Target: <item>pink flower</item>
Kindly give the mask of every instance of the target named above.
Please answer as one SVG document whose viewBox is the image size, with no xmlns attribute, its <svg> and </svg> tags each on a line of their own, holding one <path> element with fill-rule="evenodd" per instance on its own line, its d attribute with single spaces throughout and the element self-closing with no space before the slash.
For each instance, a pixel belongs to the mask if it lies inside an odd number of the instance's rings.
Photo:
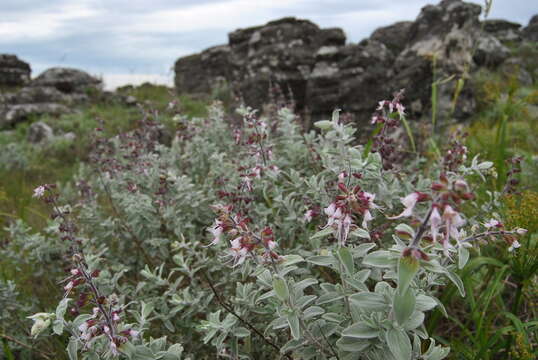
<svg viewBox="0 0 538 360">
<path fill-rule="evenodd" d="M 69 281 L 71 282 L 68 282 L 68 284 L 64 286 L 64 290 L 68 293 L 71 291 L 74 286 L 74 282 L 73 281 Z"/>
<path fill-rule="evenodd" d="M 246 257 L 248 254 L 248 248 L 244 247 L 241 241 L 242 241 L 242 237 L 239 237 L 230 242 L 232 246 L 231 245 L 230 251 L 234 259 L 234 267 L 241 264 L 245 261 Z"/>
<path fill-rule="evenodd" d="M 457 241 L 459 241 L 460 234 L 458 228 L 465 224 L 465 221 L 461 217 L 458 212 L 457 212 L 449 205 L 447 205 L 444 210 L 442 217 L 445 223 L 446 228 L 445 231 L 445 237 L 443 241 L 443 245 L 445 249 L 445 255 L 448 251 L 450 237 Z"/>
<path fill-rule="evenodd" d="M 403 212 L 400 214 L 396 216 L 392 217 L 388 217 L 388 219 L 395 219 L 403 217 L 407 217 L 411 216 L 414 208 L 416 204 L 419 200 L 421 196 L 421 193 L 417 192 L 413 192 L 405 197 L 400 199 L 401 203 L 403 204 L 405 208 Z"/>
<path fill-rule="evenodd" d="M 325 227 L 332 226 L 335 221 L 336 220 L 340 219 L 341 215 L 342 217 L 342 212 L 340 208 L 336 206 L 336 205 L 333 201 L 328 207 L 324 209 L 325 214 L 329 217 L 328 221 Z"/>
<path fill-rule="evenodd" d="M 400 117 L 401 118 L 405 116 L 405 108 L 400 102 L 396 103 L 396 109 Z"/>
<path fill-rule="evenodd" d="M 521 247 L 521 244 L 516 240 L 514 240 L 508 249 L 509 252 L 511 252 L 516 249 Z"/>
<path fill-rule="evenodd" d="M 484 223 L 484 226 L 489 229 L 492 228 L 498 228 L 503 227 L 502 223 L 495 219 L 491 219 L 486 223 Z"/>
<path fill-rule="evenodd" d="M 210 244 L 210 245 L 214 245 L 220 242 L 223 232 L 222 222 L 218 220 L 215 220 L 215 225 L 207 229 L 212 234 L 214 238 Z"/>
<path fill-rule="evenodd" d="M 38 198 L 39 198 L 43 197 L 44 193 L 45 193 L 46 189 L 45 187 L 41 185 L 34 189 L 33 197 Z"/>
<path fill-rule="evenodd" d="M 521 235 L 525 235 L 527 233 L 527 229 L 522 228 L 518 228 L 515 230 L 517 234 Z"/>
<path fill-rule="evenodd" d="M 304 215 L 303 220 L 306 224 L 307 223 L 311 222 L 314 215 L 314 211 L 311 209 L 308 209 Z"/>
<path fill-rule="evenodd" d="M 434 206 L 430 218 L 430 229 L 433 240 L 436 241 L 438 233 L 439 233 L 439 229 L 442 223 L 442 219 L 440 214 L 437 208 L 437 206 Z"/>
</svg>

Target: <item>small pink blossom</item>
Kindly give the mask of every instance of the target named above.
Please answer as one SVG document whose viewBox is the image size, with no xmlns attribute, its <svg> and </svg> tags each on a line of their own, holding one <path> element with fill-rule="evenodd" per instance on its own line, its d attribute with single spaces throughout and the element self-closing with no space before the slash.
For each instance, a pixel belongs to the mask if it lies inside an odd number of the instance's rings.
<svg viewBox="0 0 538 360">
<path fill-rule="evenodd" d="M 314 211 L 311 209 L 310 209 L 305 212 L 303 219 L 304 222 L 307 223 L 311 222 L 314 215 Z"/>
<path fill-rule="evenodd" d="M 442 219 L 440 214 L 437 208 L 437 206 L 434 206 L 430 218 L 430 229 L 433 240 L 436 241 L 438 233 L 439 233 L 439 229 L 442 223 Z"/>
<path fill-rule="evenodd" d="M 223 225 L 221 221 L 215 219 L 215 223 L 213 227 L 208 228 L 208 230 L 213 236 L 214 237 L 210 245 L 215 245 L 220 242 L 222 237 L 223 231 Z"/>
<path fill-rule="evenodd" d="M 43 185 L 36 187 L 34 190 L 33 197 L 38 198 L 39 198 L 43 197 L 46 190 L 46 189 Z"/>
<path fill-rule="evenodd" d="M 514 240 L 508 249 L 509 252 L 513 252 L 516 249 L 521 247 L 521 244 L 516 240 Z"/>
<path fill-rule="evenodd" d="M 498 228 L 503 226 L 498 220 L 494 219 L 490 219 L 488 222 L 484 223 L 484 226 L 489 229 L 492 228 Z"/>
<path fill-rule="evenodd" d="M 414 208 L 419 199 L 420 195 L 421 194 L 417 192 L 413 192 L 405 197 L 400 199 L 401 203 L 403 204 L 405 208 L 403 212 L 396 216 L 390 217 L 387 218 L 389 219 L 397 219 L 403 217 L 407 217 L 411 216 Z"/>
</svg>

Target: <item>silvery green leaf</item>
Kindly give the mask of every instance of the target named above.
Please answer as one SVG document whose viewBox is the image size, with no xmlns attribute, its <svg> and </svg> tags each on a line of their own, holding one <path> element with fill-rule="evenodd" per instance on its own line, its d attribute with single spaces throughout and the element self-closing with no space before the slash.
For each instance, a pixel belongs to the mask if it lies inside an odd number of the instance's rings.
<svg viewBox="0 0 538 360">
<path fill-rule="evenodd" d="M 489 161 L 485 161 L 478 164 L 477 167 L 480 170 L 486 170 L 490 168 L 494 165 L 493 162 Z"/>
<path fill-rule="evenodd" d="M 458 249 L 458 268 L 461 269 L 465 266 L 469 259 L 469 251 L 466 247 L 462 246 L 461 245 Z"/>
<path fill-rule="evenodd" d="M 461 279 L 458 275 L 451 271 L 447 271 L 446 274 L 449 279 L 455 284 L 458 289 L 461 296 L 464 297 L 465 297 L 465 290 L 464 285 Z"/>
<path fill-rule="evenodd" d="M 362 269 L 364 270 L 360 270 L 355 276 L 356 279 L 361 282 L 365 282 L 367 280 L 371 273 L 371 270 L 369 269 Z"/>
<path fill-rule="evenodd" d="M 310 240 L 313 240 L 318 238 L 322 238 L 329 235 L 333 234 L 333 230 L 331 227 L 327 227 L 327 228 L 320 230 L 310 237 Z"/>
<path fill-rule="evenodd" d="M 316 302 L 317 305 L 320 305 L 332 302 L 341 300 L 343 297 L 344 296 L 336 292 L 329 292 L 331 293 L 327 293 L 320 296 Z"/>
<path fill-rule="evenodd" d="M 69 359 L 70 360 L 78 360 L 78 342 L 75 338 L 71 338 L 68 344 L 67 348 L 67 352 Z"/>
<path fill-rule="evenodd" d="M 328 130 L 333 128 L 333 124 L 331 121 L 327 120 L 322 120 L 314 123 L 314 126 L 319 128 L 322 130 Z"/>
<path fill-rule="evenodd" d="M 284 259 L 282 263 L 280 264 L 283 266 L 287 266 L 295 264 L 301 262 L 305 261 L 301 256 L 297 255 L 287 255 L 283 257 Z"/>
<path fill-rule="evenodd" d="M 297 300 L 295 305 L 300 309 L 301 309 L 309 304 L 314 301 L 317 297 L 316 295 L 306 295 L 301 297 Z"/>
<path fill-rule="evenodd" d="M 350 337 L 341 337 L 336 343 L 337 347 L 342 350 L 344 351 L 353 352 L 361 352 L 367 348 L 370 344 L 370 342 L 366 340 L 361 340 L 356 338 Z"/>
<path fill-rule="evenodd" d="M 421 261 L 420 263 L 423 268 L 431 272 L 438 273 L 442 273 L 442 274 L 446 273 L 446 269 L 442 266 L 441 266 L 437 260 L 433 259 L 432 259 L 428 261 Z"/>
<path fill-rule="evenodd" d="M 385 250 L 379 250 L 365 256 L 363 260 L 363 265 L 367 265 L 377 267 L 382 267 L 384 268 L 393 266 L 395 262 L 391 257 L 390 252 Z"/>
<path fill-rule="evenodd" d="M 65 298 L 60 301 L 60 302 L 57 307 L 55 313 L 56 314 L 56 318 L 53 323 L 53 332 L 58 335 L 61 335 L 63 331 L 64 325 L 64 316 L 66 312 L 68 304 L 71 299 L 69 298 Z"/>
<path fill-rule="evenodd" d="M 289 341 L 280 348 L 280 352 L 283 354 L 294 350 L 302 346 L 305 341 L 306 340 L 297 340 L 293 339 Z"/>
<path fill-rule="evenodd" d="M 370 235 L 368 231 L 364 229 L 360 228 L 358 228 L 349 233 L 350 236 L 354 236 L 370 240 Z"/>
<path fill-rule="evenodd" d="M 308 320 L 324 313 L 325 311 L 324 309 L 318 306 L 311 306 L 303 311 L 303 316 L 304 320 Z"/>
<path fill-rule="evenodd" d="M 403 327 L 408 331 L 414 330 L 423 324 L 423 322 L 425 318 L 425 316 L 423 312 L 415 311 L 406 322 Z"/>
<path fill-rule="evenodd" d="M 236 337 L 243 338 L 241 337 L 246 337 L 250 336 L 250 330 L 247 329 L 243 327 L 238 327 L 234 329 L 233 334 Z"/>
<path fill-rule="evenodd" d="M 151 349 L 143 345 L 140 345 L 136 346 L 136 351 L 131 359 L 136 360 L 149 360 L 153 359 L 154 360 L 156 356 L 155 355 Z"/>
<path fill-rule="evenodd" d="M 403 256 L 399 258 L 398 269 L 398 292 L 402 293 L 406 292 L 411 282 L 418 271 L 420 266 L 418 260 L 412 256 Z"/>
<path fill-rule="evenodd" d="M 141 303 L 141 312 L 142 318 L 146 318 L 150 315 L 154 308 L 155 307 L 151 304 L 148 304 L 143 301 Z"/>
<path fill-rule="evenodd" d="M 435 299 L 431 297 L 426 295 L 421 294 L 417 296 L 416 301 L 416 310 L 421 311 L 427 311 L 431 310 L 437 306 L 437 303 Z"/>
<path fill-rule="evenodd" d="M 283 328 L 288 327 L 288 325 L 286 317 L 282 316 L 280 317 L 275 319 L 268 325 L 273 329 L 279 329 Z"/>
<path fill-rule="evenodd" d="M 337 260 L 332 256 L 321 255 L 319 256 L 314 256 L 307 258 L 307 261 L 316 265 L 322 266 L 326 266 L 328 267 L 337 265 Z"/>
<path fill-rule="evenodd" d="M 313 278 L 306 278 L 308 279 L 304 279 L 297 283 L 293 285 L 293 287 L 294 291 L 299 292 L 301 292 L 306 288 L 310 286 L 314 285 L 318 283 L 318 280 L 317 280 Z"/>
<path fill-rule="evenodd" d="M 363 243 L 365 244 L 361 244 L 356 247 L 351 249 L 351 250 L 353 254 L 354 258 L 360 258 L 365 256 L 368 252 L 369 251 L 377 246 L 375 243 Z"/>
<path fill-rule="evenodd" d="M 342 110 L 337 108 L 333 110 L 332 115 L 332 120 L 333 124 L 337 125 L 339 122 L 339 114 L 341 111 Z"/>
<path fill-rule="evenodd" d="M 275 277 L 273 280 L 273 288 L 278 298 L 282 301 L 287 301 L 289 297 L 289 291 L 287 283 L 283 278 L 279 277 Z"/>
<path fill-rule="evenodd" d="M 346 337 L 362 339 L 366 339 L 375 338 L 379 336 L 380 330 L 376 328 L 373 328 L 363 322 L 358 322 L 353 324 L 342 331 L 342 336 Z"/>
<path fill-rule="evenodd" d="M 385 334 L 386 341 L 389 348 L 394 357 L 399 360 L 412 360 L 412 348 L 410 340 L 408 336 L 404 330 L 392 328 L 388 330 Z"/>
<path fill-rule="evenodd" d="M 350 251 L 345 247 L 342 247 L 337 250 L 337 254 L 340 261 L 344 266 L 345 271 L 351 276 L 354 272 L 354 263 L 353 258 Z"/>
<path fill-rule="evenodd" d="M 349 297 L 350 303 L 358 308 L 362 312 L 382 311 L 386 310 L 388 305 L 385 300 L 384 296 L 380 294 L 369 292 L 363 292 L 361 293 L 354 294 Z"/>
<path fill-rule="evenodd" d="M 340 314 L 336 313 L 327 313 L 322 315 L 322 318 L 330 322 L 338 323 L 338 324 L 346 320 L 346 317 Z"/>
<path fill-rule="evenodd" d="M 394 295 L 393 308 L 397 321 L 399 325 L 403 325 L 409 318 L 413 313 L 415 308 L 416 300 L 413 290 L 409 287 L 404 293 L 397 291 Z"/>
<path fill-rule="evenodd" d="M 301 333 L 298 315 L 294 313 L 292 313 L 287 316 L 287 320 L 291 331 L 292 337 L 298 341 L 301 337 Z"/>
<path fill-rule="evenodd" d="M 259 297 L 258 296 L 257 301 L 259 301 L 272 297 L 274 297 L 276 294 L 274 290 L 270 290 Z"/>
</svg>

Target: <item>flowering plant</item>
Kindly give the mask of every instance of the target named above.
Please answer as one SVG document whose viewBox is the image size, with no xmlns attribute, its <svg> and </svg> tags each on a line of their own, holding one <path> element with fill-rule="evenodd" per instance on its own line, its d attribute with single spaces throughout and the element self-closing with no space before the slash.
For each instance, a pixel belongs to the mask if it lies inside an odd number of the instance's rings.
<svg viewBox="0 0 538 360">
<path fill-rule="evenodd" d="M 34 194 L 51 205 L 55 230 L 62 240 L 68 274 L 62 281 L 63 298 L 54 313 L 36 314 L 33 334 L 45 333 L 51 325 L 55 334 L 69 333 L 68 356 L 94 358 L 164 359 L 195 358 L 214 352 L 223 357 L 237 359 L 291 358 L 310 359 L 444 359 L 450 348 L 436 344 L 424 325 L 425 316 L 436 307 L 447 313 L 437 294 L 450 281 L 464 295 L 466 291 L 457 273 L 483 241 L 505 241 L 507 251 L 517 250 L 526 230 L 506 227 L 491 208 L 495 204 L 477 204 L 475 191 L 491 173 L 492 163 L 466 158 L 465 148 L 447 149 L 446 156 L 416 172 L 426 161 L 418 153 L 410 153 L 392 137 L 405 116 L 401 92 L 391 101 L 381 101 L 373 121 L 382 128 L 373 146 L 357 145 L 354 126 L 342 122 L 337 110 L 331 119 L 314 123 L 320 132 L 302 132 L 295 113 L 285 106 L 265 117 L 247 107 L 239 108 L 239 121 L 224 121 L 224 110 L 216 103 L 205 118 L 184 119 L 176 116 L 179 130 L 170 147 L 159 144 L 158 114 L 146 113 L 140 129 L 113 139 L 101 138 L 98 131 L 91 166 L 82 168 L 75 187 L 58 190 L 52 185 L 39 186 Z M 70 207 L 60 205 L 60 200 L 73 202 Z"/>
</svg>

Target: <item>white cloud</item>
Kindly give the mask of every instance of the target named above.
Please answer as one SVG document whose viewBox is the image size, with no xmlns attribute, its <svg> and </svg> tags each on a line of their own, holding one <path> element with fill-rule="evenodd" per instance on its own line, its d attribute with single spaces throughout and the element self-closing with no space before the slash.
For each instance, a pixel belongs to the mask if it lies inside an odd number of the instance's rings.
<svg viewBox="0 0 538 360">
<path fill-rule="evenodd" d="M 69 23 L 83 19 L 91 18 L 99 13 L 96 10 L 83 3 L 70 3 L 48 9 L 42 13 L 25 13 L 21 12 L 8 15 L 6 20 L 0 22 L 0 39 L 0 43 L 5 42 L 22 42 L 32 40 L 43 40 L 50 39 L 56 36 L 61 36 L 66 35 L 67 30 L 76 31 L 80 30 L 75 27 L 69 26 Z"/>
<path fill-rule="evenodd" d="M 154 74 L 105 74 L 103 77 L 104 84 L 106 90 L 113 90 L 120 86 L 122 86 L 126 84 L 139 85 L 145 82 L 149 82 L 154 84 L 158 84 L 170 86 L 173 86 L 173 79 L 171 75 L 169 76 Z"/>
</svg>

